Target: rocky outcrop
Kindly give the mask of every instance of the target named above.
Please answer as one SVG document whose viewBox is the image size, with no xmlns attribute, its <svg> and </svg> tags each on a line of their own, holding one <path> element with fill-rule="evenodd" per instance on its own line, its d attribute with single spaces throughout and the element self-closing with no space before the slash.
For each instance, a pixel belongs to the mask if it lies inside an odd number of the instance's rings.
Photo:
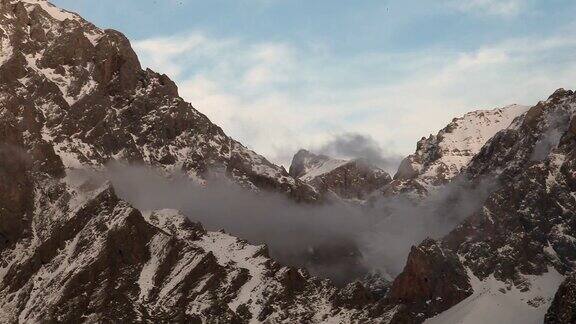
<svg viewBox="0 0 576 324">
<path fill-rule="evenodd" d="M 466 170 L 466 176 L 471 179 L 490 177 L 496 178 L 500 184 L 500 188 L 490 195 L 481 209 L 443 239 L 443 244 L 458 254 L 464 266 L 479 280 L 497 280 L 515 288 L 521 294 L 529 293 L 538 277 L 554 278 L 573 271 L 576 258 L 574 242 L 576 227 L 574 223 L 576 202 L 572 193 L 576 190 L 574 178 L 576 167 L 574 161 L 576 149 L 576 138 L 569 128 L 576 111 L 576 97 L 573 92 L 560 89 L 548 99 L 531 108 L 524 118 L 517 119 L 510 127 L 494 136 L 471 161 Z M 541 294 L 527 299 L 522 307 L 546 309 L 555 280 L 540 285 Z"/>
<path fill-rule="evenodd" d="M 565 280 L 558 289 L 551 305 L 546 315 L 544 324 L 576 323 L 576 276 L 572 275 Z"/>
<path fill-rule="evenodd" d="M 475 297 L 462 306 L 469 312 L 474 312 L 475 303 L 489 303 L 489 297 L 505 301 L 507 291 L 513 290 L 522 301 L 515 301 L 512 307 L 534 313 L 543 318 L 557 278 L 574 271 L 576 226 L 574 225 L 576 202 L 572 194 L 576 190 L 574 186 L 576 139 L 570 128 L 576 112 L 576 97 L 571 91 L 559 90 L 548 99 L 531 108 L 526 115 L 514 120 L 510 127 L 499 132 L 487 142 L 464 169 L 461 175 L 476 185 L 481 185 L 483 179 L 495 179 L 496 186 L 478 210 L 436 244 L 429 241 L 422 243 L 426 248 L 417 247 L 412 250 L 405 269 L 394 281 L 389 297 L 402 307 L 394 316 L 398 322 L 419 322 L 444 310 L 473 294 Z M 452 320 L 467 320 L 465 311 L 447 316 Z M 425 281 L 440 278 L 450 272 L 444 281 Z M 538 282 L 538 278 L 547 278 L 542 282 Z M 444 263 L 440 260 L 453 260 Z M 506 307 L 499 304 L 495 307 Z"/>
<path fill-rule="evenodd" d="M 555 267 L 561 274 L 571 269 L 576 256 L 571 236 L 576 236 L 573 211 L 576 203 L 571 193 L 576 189 L 574 179 L 576 143 L 575 137 L 569 130 L 570 121 L 576 110 L 576 98 L 573 93 L 560 90 L 547 100 L 530 109 L 524 120 L 520 120 L 511 128 L 495 136 L 472 161 L 467 171 L 470 178 L 494 176 L 504 185 L 489 197 L 483 208 L 444 239 L 448 245 L 459 250 L 465 257 L 465 262 L 481 279 L 492 273 L 499 279 L 510 279 L 521 283 L 521 274 L 542 274 L 550 267 Z"/>
<path fill-rule="evenodd" d="M 466 270 L 459 260 L 456 254 L 440 246 L 438 242 L 428 239 L 418 246 L 412 248 L 403 272 L 394 280 L 388 297 L 392 303 L 401 305 L 401 310 L 395 314 L 394 321 L 400 323 L 417 323 L 442 312 L 457 304 L 473 293 Z"/>
</svg>

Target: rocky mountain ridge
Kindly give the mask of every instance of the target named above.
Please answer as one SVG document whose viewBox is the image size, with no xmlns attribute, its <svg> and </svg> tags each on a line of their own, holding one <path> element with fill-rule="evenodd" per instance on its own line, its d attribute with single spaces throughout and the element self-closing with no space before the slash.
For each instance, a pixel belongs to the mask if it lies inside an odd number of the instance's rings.
<svg viewBox="0 0 576 324">
<path fill-rule="evenodd" d="M 0 18 L 2 42 L 2 52 L 0 76 L 3 95 L 2 102 L 29 132 L 27 141 L 41 140 L 53 146 L 66 168 L 100 167 L 111 161 L 127 161 L 133 163 L 142 163 L 163 169 L 167 172 L 183 172 L 201 182 L 209 181 L 210 176 L 223 175 L 252 190 L 269 189 L 287 193 L 297 200 L 315 201 L 319 198 L 310 187 L 290 177 L 284 169 L 273 164 L 229 137 L 206 117 L 179 97 L 176 85 L 165 75 L 142 69 L 136 55 L 124 35 L 112 30 L 101 30 L 78 16 L 54 7 L 46 1 L 1 1 L 3 14 Z"/>
<path fill-rule="evenodd" d="M 390 175 L 383 170 L 362 159 L 348 160 L 335 159 L 324 155 L 317 155 L 305 150 L 300 150 L 294 157 L 288 173 L 296 179 L 299 179 L 310 185 L 323 195 L 331 194 L 337 198 L 354 201 L 364 201 L 375 191 L 390 183 L 391 179 Z"/>
<path fill-rule="evenodd" d="M 549 98 L 533 107 L 521 118 L 516 119 L 510 127 L 497 133 L 472 159 L 465 172 L 466 178 L 476 181 L 486 177 L 495 177 L 501 185 L 488 198 L 480 209 L 449 234 L 435 243 L 425 242 L 420 249 L 426 253 L 410 253 L 407 269 L 396 280 L 409 276 L 421 277 L 423 269 L 427 269 L 425 289 L 417 291 L 408 299 L 407 308 L 415 321 L 438 314 L 441 309 L 447 310 L 460 302 L 463 304 L 439 317 L 438 322 L 476 320 L 489 309 L 489 316 L 481 320 L 521 323 L 538 318 L 542 320 L 558 286 L 565 276 L 574 270 L 576 228 L 573 223 L 575 219 L 574 155 L 576 151 L 576 134 L 575 129 L 576 97 L 573 92 L 560 89 Z M 462 269 L 446 288 L 442 278 L 446 278 L 445 269 L 434 264 L 442 264 L 442 259 L 454 263 L 450 269 Z M 410 268 L 410 264 L 430 259 L 436 249 L 442 249 L 443 258 L 433 258 L 433 262 L 418 269 Z M 464 295 L 453 296 L 453 292 L 462 290 L 462 283 L 467 281 Z M 396 288 L 401 292 L 406 289 L 406 285 Z"/>
<path fill-rule="evenodd" d="M 526 112 L 519 108 L 466 115 L 473 120 L 486 120 L 499 125 L 478 137 L 466 135 L 481 127 L 458 130 L 466 118 L 456 121 L 428 144 L 419 144 L 419 150 L 407 163 L 419 174 L 405 179 L 404 170 L 391 185 L 402 182 L 399 192 L 442 185 L 459 175 L 480 186 L 484 178 L 495 178 L 499 184 L 481 208 L 448 235 L 413 247 L 404 269 L 383 296 L 375 294 L 358 282 L 338 290 L 327 281 L 309 276 L 305 271 L 282 266 L 268 257 L 265 246 L 254 246 L 223 232 L 210 232 L 173 210 L 140 212 L 118 197 L 110 184 L 75 183 L 67 171 L 74 168 L 100 168 L 111 160 L 126 160 L 160 168 L 165 172 L 182 171 L 196 181 L 209 184 L 211 176 L 222 176 L 253 190 L 269 190 L 285 193 L 299 201 L 318 201 L 321 192 L 233 140 L 177 95 L 177 88 L 166 76 L 142 69 L 126 38 L 118 32 L 98 29 L 75 14 L 58 9 L 43 0 L 0 0 L 0 301 L 0 322 L 32 322 L 42 320 L 57 322 L 123 322 L 262 323 L 298 322 L 373 323 L 444 323 L 481 320 L 495 322 L 522 323 L 535 318 L 554 323 L 572 317 L 572 279 L 567 279 L 553 298 L 557 287 L 575 269 L 576 169 L 576 94 L 562 89 Z M 451 142 L 469 146 L 443 146 L 455 134 L 465 134 Z"/>
<path fill-rule="evenodd" d="M 509 127 L 515 118 L 520 116 L 527 111 L 529 107 L 518 105 L 511 105 L 491 110 L 479 110 L 470 112 L 459 118 L 455 118 L 443 129 L 439 131 L 437 135 L 431 135 L 427 138 L 423 137 L 417 144 L 416 152 L 403 160 L 400 165 L 392 183 L 384 190 L 388 194 L 395 194 L 403 192 L 412 192 L 422 196 L 432 190 L 448 183 L 460 174 L 462 170 L 482 148 L 487 141 L 500 131 Z"/>
</svg>

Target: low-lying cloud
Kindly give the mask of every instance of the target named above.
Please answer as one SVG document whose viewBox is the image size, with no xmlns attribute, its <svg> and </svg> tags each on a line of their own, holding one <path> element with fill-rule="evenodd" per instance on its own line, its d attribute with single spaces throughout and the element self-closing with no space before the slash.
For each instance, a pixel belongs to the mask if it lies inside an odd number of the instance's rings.
<svg viewBox="0 0 576 324">
<path fill-rule="evenodd" d="M 216 177 L 210 180 L 207 186 L 200 186 L 183 174 L 174 174 L 168 178 L 149 167 L 110 165 L 105 177 L 111 181 L 119 196 L 141 210 L 151 210 L 168 208 L 179 210 L 192 220 L 201 222 L 209 231 L 223 229 L 232 234 L 256 244 L 267 244 L 272 257 L 282 262 L 297 266 L 305 266 L 314 274 L 331 278 L 341 283 L 353 280 L 367 271 L 372 270 L 395 275 L 402 270 L 410 247 L 429 237 L 437 238 L 443 236 L 479 207 L 493 187 L 492 183 L 482 183 L 474 186 L 464 181 L 456 181 L 432 194 L 429 198 L 417 203 L 412 199 L 401 196 L 377 199 L 368 206 L 357 206 L 340 203 L 328 205 L 297 204 L 280 194 L 265 192 L 257 193 L 243 189 L 227 180 Z M 76 176 L 85 177 L 85 173 Z"/>
</svg>

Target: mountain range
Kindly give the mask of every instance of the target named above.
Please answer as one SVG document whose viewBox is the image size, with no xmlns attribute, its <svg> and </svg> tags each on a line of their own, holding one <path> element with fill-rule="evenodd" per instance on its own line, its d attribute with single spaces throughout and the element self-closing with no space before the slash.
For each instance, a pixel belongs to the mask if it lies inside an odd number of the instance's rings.
<svg viewBox="0 0 576 324">
<path fill-rule="evenodd" d="M 97 322 L 288 323 L 565 323 L 573 321 L 576 307 L 574 271 L 576 267 L 576 93 L 561 89 L 533 107 L 515 105 L 489 110 L 476 110 L 452 121 L 443 130 L 418 142 L 415 153 L 404 159 L 394 177 L 363 159 L 344 160 L 304 150 L 297 152 L 288 171 L 239 143 L 178 95 L 178 86 L 165 75 L 142 67 L 127 38 L 118 31 L 100 29 L 78 15 L 56 7 L 44 0 L 0 0 L 0 322 Z M 244 189 L 265 200 L 272 194 L 311 211 L 326 205 L 375 210 L 381 201 L 403 199 L 415 207 L 442 196 L 442 208 L 453 209 L 452 186 L 461 184 L 483 193 L 445 234 L 418 242 L 411 248 L 398 274 L 381 276 L 364 268 L 354 279 L 340 284 L 311 271 L 277 262 L 269 248 L 195 221 L 195 216 L 173 209 L 140 210 L 121 195 L 113 180 L 77 179 L 75 171 L 102 173 L 114 163 L 145 166 L 170 179 L 176 172 L 200 187 L 211 187 L 224 182 Z M 324 262 L 333 259 L 362 265 L 363 256 L 355 242 L 343 246 L 312 247 L 311 261 Z"/>
</svg>

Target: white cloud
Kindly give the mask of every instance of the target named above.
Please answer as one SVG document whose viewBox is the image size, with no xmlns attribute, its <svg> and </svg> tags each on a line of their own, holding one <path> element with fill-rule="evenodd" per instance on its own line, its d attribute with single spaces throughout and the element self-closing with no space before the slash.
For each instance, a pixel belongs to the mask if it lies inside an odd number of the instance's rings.
<svg viewBox="0 0 576 324">
<path fill-rule="evenodd" d="M 514 16 L 520 13 L 525 8 L 526 4 L 526 0 L 454 0 L 453 4 L 461 10 L 483 14 L 487 14 L 505 16 Z"/>
<path fill-rule="evenodd" d="M 174 77 L 179 85 L 181 95 L 223 128 L 227 133 L 278 163 L 287 163 L 295 151 L 302 147 L 317 147 L 330 140 L 334 135 L 349 132 L 366 134 L 376 139 L 389 150 L 407 154 L 414 150 L 416 139 L 436 132 L 454 117 L 474 109 L 495 107 L 513 103 L 530 104 L 544 98 L 558 87 L 569 87 L 576 82 L 576 61 L 572 54 L 576 48 L 576 38 L 562 37 L 514 39 L 496 44 L 487 45 L 470 52 L 456 52 L 439 50 L 422 53 L 374 54 L 342 58 L 330 52 L 329 48 L 317 44 L 309 48 L 299 48 L 283 43 L 253 43 L 235 39 L 218 39 L 196 32 L 186 36 L 145 40 L 134 44 L 145 65 Z"/>
<path fill-rule="evenodd" d="M 286 81 L 286 76 L 293 67 L 295 63 L 290 48 L 284 44 L 274 44 L 269 43 L 265 44 L 254 46 L 253 52 L 248 59 L 252 62 L 253 66 L 248 69 L 244 76 L 244 80 L 248 85 L 257 86 L 269 83 Z"/>
<path fill-rule="evenodd" d="M 165 73 L 175 78 L 179 77 L 186 67 L 183 63 L 182 59 L 188 57 L 192 52 L 194 56 L 206 56 L 215 55 L 233 44 L 236 40 L 227 40 L 215 41 L 211 39 L 207 39 L 203 33 L 195 32 L 184 36 L 165 37 L 153 38 L 135 42 L 133 46 L 136 51 L 141 54 L 141 59 L 148 65 L 158 69 L 160 72 Z"/>
</svg>

